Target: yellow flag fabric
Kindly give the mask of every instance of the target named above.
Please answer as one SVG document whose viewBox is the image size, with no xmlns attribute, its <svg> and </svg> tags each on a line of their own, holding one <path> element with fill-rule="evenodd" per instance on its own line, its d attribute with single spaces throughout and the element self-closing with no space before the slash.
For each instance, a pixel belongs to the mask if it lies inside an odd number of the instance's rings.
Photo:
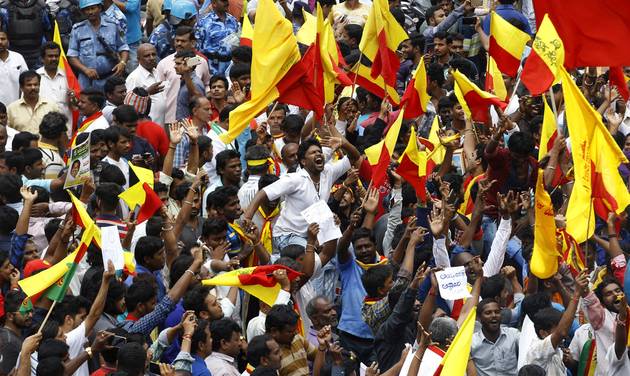
<svg viewBox="0 0 630 376">
<path fill-rule="evenodd" d="M 470 109 L 467 104 L 462 91 L 460 87 L 457 82 L 454 82 L 454 91 L 457 99 L 459 103 L 462 107 L 466 116 L 467 119 L 472 119 L 472 114 Z"/>
<path fill-rule="evenodd" d="M 280 286 L 277 282 L 273 287 L 266 287 L 259 285 L 242 285 L 238 277 L 240 274 L 251 274 L 257 267 L 246 267 L 221 274 L 209 279 L 202 281 L 202 285 L 213 286 L 236 286 L 248 293 L 256 297 L 267 304 L 273 306 L 280 290 Z"/>
<path fill-rule="evenodd" d="M 392 125 L 387 132 L 385 136 L 380 142 L 365 149 L 365 153 L 367 157 L 370 164 L 374 166 L 378 164 L 381 158 L 381 152 L 385 147 L 390 157 L 396 144 L 402 123 L 404 112 L 404 110 L 400 110 L 398 117 Z"/>
<path fill-rule="evenodd" d="M 363 32 L 359 47 L 363 54 L 373 62 L 379 48 L 379 34 L 384 31 L 387 39 L 387 48 L 392 51 L 396 51 L 401 43 L 409 38 L 402 26 L 398 23 L 389 10 L 389 5 L 387 0 L 374 0 L 372 4 Z"/>
<path fill-rule="evenodd" d="M 594 231 L 594 206 L 604 206 L 608 209 L 619 214 L 630 204 L 630 194 L 621 177 L 618 170 L 619 163 L 628 163 L 626 158 L 602 122 L 601 117 L 589 103 L 566 70 L 562 68 L 561 73 L 568 128 L 571 136 L 572 156 L 574 167 L 575 182 L 569 201 L 566 215 L 567 221 L 567 232 L 579 243 L 584 242 L 591 237 Z"/>
<path fill-rule="evenodd" d="M 139 182 L 142 183 L 147 183 L 153 190 L 154 186 L 154 175 L 152 170 L 145 168 L 133 165 L 129 160 L 128 164 L 130 168 L 138 178 Z"/>
<path fill-rule="evenodd" d="M 135 210 L 136 206 L 142 206 L 146 199 L 146 193 L 143 187 L 142 182 L 138 182 L 123 192 L 119 194 L 119 198 L 123 199 L 127 204 L 132 211 Z"/>
<path fill-rule="evenodd" d="M 508 94 L 502 74 L 497 65 L 496 61 L 490 56 L 488 56 L 487 70 L 490 77 L 485 79 L 487 83 L 489 78 L 491 79 L 492 91 L 501 101 L 507 102 L 508 98 Z M 488 89 L 488 85 L 486 85 L 486 89 Z"/>
<path fill-rule="evenodd" d="M 249 19 L 247 12 L 248 1 L 244 0 L 243 4 L 242 19 L 242 24 L 241 37 L 240 35 L 241 40 L 245 39 L 251 41 L 253 38 L 253 28 Z"/>
<path fill-rule="evenodd" d="M 87 229 L 91 224 L 95 224 L 90 216 L 87 212 L 82 202 L 74 196 L 72 192 L 68 190 L 68 193 L 81 223 L 77 225 L 79 225 L 85 229 Z M 101 234 L 100 229 L 96 225 L 94 237 L 94 241 L 98 247 L 101 247 Z"/>
<path fill-rule="evenodd" d="M 490 40 L 489 53 L 496 61 L 501 70 L 511 77 L 515 77 L 519 68 L 521 57 L 528 41 L 532 38 L 526 33 L 511 24 L 494 11 L 492 11 L 490 17 Z"/>
<path fill-rule="evenodd" d="M 547 102 L 547 100 L 543 99 L 544 105 L 544 110 L 543 121 L 541 129 L 540 142 L 538 157 L 539 161 L 543 159 L 547 154 L 549 152 L 548 147 L 549 142 L 557 128 L 555 116 L 552 110 Z"/>
<path fill-rule="evenodd" d="M 281 15 L 272 0 L 260 0 L 258 5 L 252 45 L 251 84 L 251 99 L 240 105 L 229 114 L 229 130 L 220 137 L 225 144 L 231 142 L 246 129 L 250 121 L 261 112 L 274 100 L 280 96 L 276 86 L 285 75 L 301 58 L 293 31 L 291 22 Z"/>
<path fill-rule="evenodd" d="M 29 297 L 36 295 L 47 289 L 55 283 L 67 273 L 75 258 L 79 250 L 77 249 L 59 262 L 51 267 L 27 278 L 18 281 L 18 284 L 25 294 Z"/>
<path fill-rule="evenodd" d="M 476 318 L 476 313 L 477 309 L 475 305 L 462 324 L 451 344 L 444 356 L 441 363 L 441 370 L 440 375 L 449 376 L 458 376 L 465 375 L 468 362 Z"/>
<path fill-rule="evenodd" d="M 557 249 L 556 240 L 556 230 L 554 210 L 552 205 L 550 196 L 544 187 L 543 170 L 539 170 L 535 194 L 535 213 L 534 236 L 534 243 L 530 266 L 532 273 L 537 277 L 543 279 L 549 278 L 556 274 L 558 267 L 558 258 L 560 255 Z"/>
<path fill-rule="evenodd" d="M 545 14 L 538 30 L 532 46 L 533 51 L 543 60 L 549 70 L 556 78 L 554 83 L 558 83 L 560 76 L 560 70 L 563 69 L 565 53 L 563 43 L 548 15 Z"/>
<path fill-rule="evenodd" d="M 305 10 L 302 10 L 305 22 L 300 28 L 296 34 L 297 41 L 304 45 L 309 46 L 315 42 L 317 31 L 317 18 Z"/>
<path fill-rule="evenodd" d="M 319 39 L 319 52 L 323 70 L 323 78 L 324 98 L 326 103 L 332 103 L 335 98 L 335 85 L 338 81 L 337 78 L 337 74 L 334 67 L 339 65 L 339 56 L 333 30 L 329 21 L 324 19 L 320 3 L 317 3 L 317 36 Z"/>
</svg>

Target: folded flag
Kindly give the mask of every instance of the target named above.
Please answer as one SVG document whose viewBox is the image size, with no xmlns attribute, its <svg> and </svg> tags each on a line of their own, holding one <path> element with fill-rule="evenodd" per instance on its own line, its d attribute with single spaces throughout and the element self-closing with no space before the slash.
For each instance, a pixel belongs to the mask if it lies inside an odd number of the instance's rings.
<svg viewBox="0 0 630 376">
<path fill-rule="evenodd" d="M 426 67 L 424 63 L 424 55 L 420 61 L 405 91 L 401 100 L 401 106 L 405 106 L 405 119 L 413 119 L 418 117 L 427 112 L 428 101 L 430 101 L 430 97 L 427 91 L 427 78 Z"/>
<path fill-rule="evenodd" d="M 250 21 L 247 13 L 247 9 L 248 1 L 244 0 L 243 4 L 242 25 L 240 40 L 240 46 L 247 46 L 252 47 L 253 32 L 253 28 Z"/>
<path fill-rule="evenodd" d="M 287 271 L 287 275 L 290 281 L 294 280 L 302 274 L 287 267 L 280 265 L 265 265 L 263 266 L 257 266 L 238 269 L 218 275 L 210 279 L 201 281 L 203 285 L 216 286 L 238 286 L 246 292 L 256 297 L 270 306 L 274 304 L 281 287 L 272 274 L 276 270 L 283 269 Z"/>
<path fill-rule="evenodd" d="M 521 75 L 521 80 L 533 96 L 539 95 L 548 90 L 555 81 L 556 83 L 560 70 L 564 63 L 564 48 L 563 43 L 548 15 L 545 15 L 534 40 L 531 51 L 524 65 Z"/>
<path fill-rule="evenodd" d="M 543 123 L 542 123 L 539 148 L 538 159 L 540 161 L 547 155 L 553 146 L 554 142 L 558 135 L 556 122 L 555 115 L 552 110 L 548 104 L 546 99 L 543 98 L 544 106 Z"/>
<path fill-rule="evenodd" d="M 409 138 L 408 144 L 400 159 L 396 172 L 403 178 L 413 186 L 416 192 L 417 196 L 421 197 L 423 201 L 426 200 L 426 174 L 427 154 L 426 150 L 421 152 L 418 149 L 416 132 L 414 127 L 411 127 L 411 134 Z"/>
<path fill-rule="evenodd" d="M 73 220 L 76 224 L 86 230 L 90 225 L 95 223 L 87 212 L 82 202 L 74 196 L 72 192 L 69 190 L 67 190 L 73 204 L 72 212 Z M 94 241 L 97 246 L 101 247 L 101 238 L 100 229 L 97 227 L 95 227 Z"/>
<path fill-rule="evenodd" d="M 508 95 L 504 80 L 503 79 L 502 73 L 499 69 L 494 59 L 490 56 L 488 57 L 487 68 L 485 83 L 485 90 L 496 95 L 502 102 L 508 102 Z"/>
<path fill-rule="evenodd" d="M 462 324 L 445 354 L 440 365 L 433 376 L 446 375 L 444 376 L 459 375 L 466 375 L 466 367 L 468 363 L 470 351 L 476 318 L 476 306 L 474 306 Z"/>
<path fill-rule="evenodd" d="M 387 96 L 393 105 L 398 105 L 401 100 L 394 86 L 386 85 L 382 75 L 372 79 L 371 72 L 371 68 L 363 64 L 359 61 L 347 74 L 350 79 L 355 83 L 371 93 L 382 99 Z"/>
<path fill-rule="evenodd" d="M 550 278 L 557 273 L 558 267 L 558 258 L 560 255 L 557 249 L 555 217 L 553 206 L 549 195 L 544 186 L 543 175 L 543 170 L 539 170 L 538 175 L 535 193 L 535 211 L 534 234 L 534 243 L 530 266 L 532 273 L 537 277 L 543 279 Z"/>
</svg>

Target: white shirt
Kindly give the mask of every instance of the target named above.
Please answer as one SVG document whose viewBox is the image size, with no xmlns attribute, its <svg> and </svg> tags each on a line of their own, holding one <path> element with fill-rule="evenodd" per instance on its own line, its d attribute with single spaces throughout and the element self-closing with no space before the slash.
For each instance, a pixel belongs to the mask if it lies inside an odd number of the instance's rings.
<svg viewBox="0 0 630 376">
<path fill-rule="evenodd" d="M 240 372 L 238 370 L 235 366 L 235 361 L 233 357 L 214 351 L 205 360 L 206 366 L 213 376 L 240 376 Z"/>
<path fill-rule="evenodd" d="M 559 347 L 554 349 L 551 342 L 551 334 L 544 339 L 536 338 L 532 340 L 527 352 L 525 360 L 525 364 L 534 364 L 539 366 L 546 370 L 547 376 L 566 376 L 566 368 L 562 361 L 563 353 Z"/>
<path fill-rule="evenodd" d="M 0 86 L 3 90 L 0 90 L 0 101 L 7 106 L 11 103 L 14 102 L 20 98 L 19 77 L 20 74 L 28 69 L 27 65 L 21 54 L 13 51 L 8 51 L 8 56 L 6 60 L 0 59 Z"/>
<path fill-rule="evenodd" d="M 40 96 L 47 98 L 56 100 L 56 102 L 62 113 L 67 116 L 70 123 L 72 120 L 72 114 L 68 104 L 68 88 L 66 72 L 58 68 L 55 75 L 52 79 L 42 66 L 36 71 L 41 76 L 40 87 Z M 70 134 L 72 130 L 69 126 L 68 133 Z"/>
<path fill-rule="evenodd" d="M 85 329 L 85 325 L 83 322 L 81 325 L 66 334 L 66 343 L 69 347 L 68 351 L 70 359 L 76 358 L 84 349 L 84 345 L 87 341 Z M 80 376 L 89 376 L 88 362 L 84 362 L 77 370 L 73 375 Z"/>
<path fill-rule="evenodd" d="M 605 363 L 608 365 L 608 369 L 607 376 L 625 376 L 630 375 L 630 360 L 628 357 L 628 350 L 626 346 L 623 353 L 620 359 L 617 358 L 615 351 L 615 347 L 613 344 L 606 353 Z"/>
<path fill-rule="evenodd" d="M 137 87 L 141 87 L 145 89 L 154 84 L 160 82 L 157 78 L 157 71 L 155 67 L 152 72 L 150 72 L 140 64 L 136 69 L 130 73 L 126 80 L 126 87 L 128 92 Z M 164 81 L 162 85 L 164 89 L 162 92 L 151 95 L 151 108 L 149 116 L 151 117 L 152 121 L 162 125 L 164 124 L 166 109 L 166 98 L 164 92 L 170 83 L 169 81 Z"/>
<path fill-rule="evenodd" d="M 266 314 L 260 311 L 258 316 L 250 320 L 247 325 L 246 334 L 248 343 L 256 336 L 260 335 L 265 334 L 265 326 Z"/>
<path fill-rule="evenodd" d="M 321 200 L 327 202 L 330 195 L 330 190 L 335 181 L 341 177 L 351 166 L 348 156 L 338 161 L 326 163 L 323 170 L 320 175 L 319 188 L 319 193 L 315 188 L 314 184 L 306 170 L 302 169 L 294 173 L 290 173 L 282 177 L 276 182 L 264 188 L 264 190 L 269 200 L 272 201 L 284 196 L 285 205 L 274 227 L 274 237 L 283 235 L 296 234 L 306 238 L 308 224 L 301 214 L 308 207 Z"/>
<path fill-rule="evenodd" d="M 88 126 L 84 132 L 86 132 L 90 133 L 95 130 L 100 129 L 105 129 L 109 128 L 110 124 L 104 116 L 101 116 L 96 119 Z"/>
<path fill-rule="evenodd" d="M 125 191 L 129 186 L 129 168 L 128 161 L 123 157 L 119 157 L 121 158 L 117 161 L 114 160 L 108 156 L 107 156 L 101 160 L 110 164 L 114 165 L 120 169 L 125 177 L 126 181 L 124 187 Z"/>
<path fill-rule="evenodd" d="M 257 193 L 259 191 L 258 186 L 260 179 L 260 175 L 250 175 L 245 183 L 239 188 L 238 192 L 238 196 L 241 208 L 247 208 L 250 204 Z"/>
</svg>

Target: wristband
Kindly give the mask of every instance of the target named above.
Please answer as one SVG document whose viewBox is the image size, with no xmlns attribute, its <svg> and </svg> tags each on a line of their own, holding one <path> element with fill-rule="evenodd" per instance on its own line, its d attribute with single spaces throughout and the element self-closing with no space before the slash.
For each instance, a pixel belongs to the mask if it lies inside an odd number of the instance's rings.
<svg viewBox="0 0 630 376">
<path fill-rule="evenodd" d="M 186 272 L 185 273 L 187 272 L 190 273 L 194 278 L 195 274 L 192 270 L 188 269 L 184 271 Z"/>
</svg>

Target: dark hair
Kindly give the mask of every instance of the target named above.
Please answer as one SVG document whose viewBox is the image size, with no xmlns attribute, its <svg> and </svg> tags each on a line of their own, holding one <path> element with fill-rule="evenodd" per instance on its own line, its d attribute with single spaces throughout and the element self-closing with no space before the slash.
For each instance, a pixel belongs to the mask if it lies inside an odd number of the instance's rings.
<svg viewBox="0 0 630 376">
<path fill-rule="evenodd" d="M 281 257 L 275 261 L 273 265 L 281 265 L 291 269 L 295 271 L 300 272 L 302 268 L 300 264 L 295 260 L 289 257 Z"/>
<path fill-rule="evenodd" d="M 120 185 L 113 183 L 107 183 L 100 183 L 96 189 L 95 193 L 96 197 L 100 200 L 101 210 L 111 211 L 116 209 L 119 203 L 118 195 L 123 191 Z"/>
<path fill-rule="evenodd" d="M 425 46 L 425 42 L 424 37 L 422 34 L 416 32 L 411 34 L 410 33 L 409 39 L 411 46 L 418 49 L 421 53 L 424 51 Z"/>
<path fill-rule="evenodd" d="M 305 122 L 303 117 L 298 114 L 288 114 L 285 118 L 279 127 L 286 133 L 292 135 L 297 135 L 299 136 L 303 127 Z"/>
<path fill-rule="evenodd" d="M 232 51 L 231 55 L 233 60 L 237 60 L 240 62 L 247 63 L 251 63 L 252 59 L 252 48 L 249 46 L 237 46 L 232 49 Z"/>
<path fill-rule="evenodd" d="M 447 38 L 447 33 L 444 31 L 439 31 L 433 34 L 433 39 L 441 39 L 446 40 Z"/>
<path fill-rule="evenodd" d="M 43 158 L 42 152 L 39 149 L 35 148 L 26 148 L 22 150 L 22 154 L 24 165 L 24 167 L 28 166 L 32 166 L 38 161 L 42 160 Z"/>
<path fill-rule="evenodd" d="M 41 77 L 36 71 L 32 70 L 28 70 L 23 72 L 19 75 L 19 83 L 20 87 L 24 85 L 26 81 L 33 78 L 37 78 L 38 82 L 42 81 L 41 80 Z"/>
<path fill-rule="evenodd" d="M 534 316 L 532 320 L 533 321 L 535 330 L 537 335 L 540 330 L 550 331 L 556 326 L 557 326 L 562 316 L 562 312 L 561 312 L 556 309 L 551 307 L 547 307 L 537 312 Z"/>
<path fill-rule="evenodd" d="M 105 137 L 105 130 L 101 129 L 96 129 L 89 133 L 85 132 L 84 133 L 80 133 L 77 137 L 77 143 L 79 143 L 79 137 L 82 135 L 89 136 L 90 138 L 90 146 L 95 145 L 100 142 L 105 142 L 104 135 Z"/>
<path fill-rule="evenodd" d="M 225 168 L 228 162 L 229 161 L 233 159 L 240 159 L 240 154 L 236 151 L 231 149 L 227 149 L 218 153 L 215 158 L 216 158 L 216 170 L 218 175 L 222 174 L 218 172 Z"/>
<path fill-rule="evenodd" d="M 546 308 L 551 307 L 551 301 L 549 295 L 543 292 L 537 292 L 537 293 L 526 295 L 521 304 L 522 312 L 533 320 L 534 314 L 540 310 Z"/>
<path fill-rule="evenodd" d="M 104 92 L 106 95 L 110 94 L 114 92 L 117 86 L 123 86 L 126 84 L 125 79 L 119 76 L 112 76 L 106 80 L 104 86 Z"/>
<path fill-rule="evenodd" d="M 275 175 L 271 174 L 267 174 L 262 176 L 259 180 L 258 185 L 258 189 L 261 190 L 265 187 L 270 185 L 274 183 L 279 180 L 279 177 Z"/>
<path fill-rule="evenodd" d="M 243 63 L 236 63 L 231 67 L 229 76 L 231 80 L 237 80 L 241 77 L 245 75 L 250 75 L 251 73 L 251 68 L 249 64 Z"/>
<path fill-rule="evenodd" d="M 263 334 L 253 337 L 248 344 L 247 349 L 247 359 L 248 363 L 257 368 L 260 364 L 261 357 L 268 357 L 270 353 L 270 350 L 266 342 L 272 341 L 274 339 L 268 334 Z"/>
<path fill-rule="evenodd" d="M 228 81 L 226 77 L 222 75 L 215 75 L 211 77 L 209 82 L 209 86 L 211 86 L 216 82 L 220 81 L 223 82 L 224 85 L 226 89 L 226 91 L 229 85 Z"/>
<path fill-rule="evenodd" d="M 182 305 L 185 310 L 194 310 L 197 316 L 202 311 L 206 311 L 207 309 L 205 302 L 206 297 L 207 297 L 211 290 L 209 286 L 197 286 L 186 293 L 183 298 Z"/>
<path fill-rule="evenodd" d="M 38 361 L 36 372 L 36 376 L 63 376 L 65 373 L 65 369 L 64 364 L 62 358 L 58 357 L 49 357 Z"/>
<path fill-rule="evenodd" d="M 233 104 L 228 104 L 220 111 L 219 116 L 219 121 L 221 122 L 225 122 L 229 120 L 229 115 L 237 106 Z"/>
<path fill-rule="evenodd" d="M 145 265 L 145 258 L 152 257 L 163 248 L 164 244 L 163 240 L 161 238 L 153 236 L 145 236 L 140 238 L 136 244 L 135 251 L 135 258 L 140 265 Z"/>
<path fill-rule="evenodd" d="M 105 94 L 104 96 L 103 92 L 95 88 L 87 88 L 82 90 L 81 91 L 81 95 L 85 96 L 91 102 L 97 105 L 99 109 L 102 109 L 106 101 Z"/>
<path fill-rule="evenodd" d="M 381 264 L 368 268 L 364 273 L 361 278 L 363 286 L 366 291 L 368 297 L 378 297 L 378 289 L 384 286 L 385 282 L 388 278 L 393 276 L 393 269 L 391 265 L 387 264 Z"/>
<path fill-rule="evenodd" d="M 280 250 L 280 256 L 282 257 L 286 257 L 290 258 L 294 260 L 297 260 L 297 258 L 305 254 L 305 247 L 301 245 L 297 244 L 289 244 Z"/>
<path fill-rule="evenodd" d="M 67 127 L 68 117 L 61 113 L 52 111 L 48 113 L 43 117 L 41 122 L 39 126 L 39 131 L 40 135 L 44 138 L 51 139 L 55 139 L 67 131 Z"/>
<path fill-rule="evenodd" d="M 444 85 L 445 81 L 443 66 L 437 63 L 432 63 L 427 66 L 427 77 L 429 81 L 431 81 L 436 82 L 439 87 L 441 87 Z"/>
<path fill-rule="evenodd" d="M 18 312 L 21 306 L 23 301 L 26 299 L 26 295 L 22 291 L 16 290 L 10 290 L 5 294 L 4 309 L 5 313 L 11 313 Z M 1 267 L 1 262 L 0 265 Z"/>
<path fill-rule="evenodd" d="M 127 180 L 125 176 L 121 170 L 115 165 L 110 164 L 102 161 L 102 167 L 101 171 L 99 175 L 100 179 L 99 185 L 106 183 L 110 183 L 115 184 L 119 186 L 124 186 Z"/>
<path fill-rule="evenodd" d="M 44 57 L 47 50 L 57 50 L 60 52 L 61 52 L 61 48 L 57 43 L 50 41 L 48 41 L 43 44 L 42 45 L 40 49 L 41 56 L 42 58 Z"/>
<path fill-rule="evenodd" d="M 359 43 L 361 40 L 363 31 L 363 27 L 359 25 L 355 24 L 346 24 L 345 26 L 344 24 L 344 29 L 349 38 L 354 39 Z"/>
<path fill-rule="evenodd" d="M 217 234 L 224 231 L 227 231 L 227 223 L 225 219 L 221 218 L 214 218 L 206 220 L 203 224 L 202 229 L 202 237 L 207 237 L 211 235 Z"/>
<path fill-rule="evenodd" d="M 169 287 L 172 288 L 179 279 L 183 276 L 187 269 L 189 269 L 192 264 L 194 259 L 190 254 L 181 253 L 172 263 L 170 268 L 169 279 Z"/>
<path fill-rule="evenodd" d="M 112 338 L 111 344 L 113 345 L 100 352 L 105 362 L 111 364 L 115 364 L 117 360 L 118 351 L 120 346 L 127 342 L 126 340 L 122 340 L 116 337 L 117 338 Z M 126 337 L 128 333 L 122 328 L 114 327 L 112 328 L 108 328 L 107 331 L 119 337 Z"/>
<path fill-rule="evenodd" d="M 486 306 L 493 303 L 498 304 L 498 302 L 493 298 L 483 298 L 477 305 L 477 311 L 480 315 L 482 313 L 485 307 Z"/>
<path fill-rule="evenodd" d="M 355 230 L 352 236 L 351 242 L 353 243 L 360 239 L 367 238 L 374 243 L 375 241 L 372 231 L 364 227 L 362 227 Z"/>
<path fill-rule="evenodd" d="M 512 134 L 508 141 L 508 147 L 511 152 L 517 153 L 521 155 L 530 155 L 534 148 L 534 141 L 532 136 L 528 133 L 519 131 Z"/>
<path fill-rule="evenodd" d="M 198 137 L 197 144 L 199 154 L 201 154 L 206 151 L 211 149 L 212 147 L 212 140 L 207 136 L 201 135 Z"/>
<path fill-rule="evenodd" d="M 148 302 L 152 299 L 157 296 L 157 292 L 154 284 L 148 281 L 144 280 L 137 280 L 135 278 L 133 283 L 127 290 L 125 297 L 125 301 L 128 313 L 135 310 L 139 304 Z"/>
<path fill-rule="evenodd" d="M 319 141 L 314 138 L 311 137 L 305 140 L 304 140 L 299 144 L 297 153 L 298 161 L 301 164 L 302 159 L 304 159 L 307 152 L 310 147 L 315 146 L 319 147 L 321 149 L 322 147 Z"/>
<path fill-rule="evenodd" d="M 215 208 L 224 208 L 229 202 L 230 198 L 234 197 L 238 197 L 238 188 L 234 186 L 229 185 L 227 186 L 218 187 L 214 192 Z"/>
<path fill-rule="evenodd" d="M 35 134 L 28 132 L 24 131 L 15 135 L 12 141 L 12 149 L 14 153 L 19 152 L 21 149 L 30 147 L 32 141 L 36 141 L 40 138 Z"/>
<path fill-rule="evenodd" d="M 3 204 L 0 208 L 0 234 L 4 235 L 8 235 L 15 230 L 19 217 L 18 212 L 14 209 Z M 3 179 L 0 178 L 0 186 L 1 188 L 2 181 Z M 0 264 L 3 262 L 2 257 L 0 257 Z M 2 195 L 2 192 L 0 192 L 0 195 Z M 3 189 L 0 188 L 0 191 Z"/>
<path fill-rule="evenodd" d="M 231 341 L 232 336 L 235 332 L 240 334 L 241 330 L 240 326 L 233 320 L 228 318 L 222 318 L 222 319 L 214 321 L 210 324 L 211 332 L 213 337 L 213 341 L 212 350 L 217 352 L 221 346 L 221 341 Z"/>
<path fill-rule="evenodd" d="M 458 40 L 462 41 L 466 38 L 460 33 L 451 33 L 447 35 L 447 44 L 451 44 L 454 41 Z"/>
<path fill-rule="evenodd" d="M 90 301 L 84 297 L 79 295 L 66 295 L 62 301 L 56 305 L 51 315 L 52 318 L 60 324 L 64 323 L 66 316 L 76 316 L 82 308 L 88 313 L 90 309 Z"/>
<path fill-rule="evenodd" d="M 192 114 L 193 110 L 201 106 L 201 101 L 204 100 L 208 101 L 208 99 L 204 96 L 194 96 L 189 100 L 188 105 L 188 109 L 191 114 Z"/>
<path fill-rule="evenodd" d="M 125 296 L 126 292 L 126 286 L 122 282 L 112 279 L 109 284 L 109 287 L 106 299 L 104 311 L 109 314 L 118 314 L 116 306 L 116 303 Z"/>
<path fill-rule="evenodd" d="M 180 51 L 175 53 L 174 57 L 175 59 L 180 58 L 185 58 L 183 59 L 190 58 L 191 58 L 196 56 L 194 52 L 191 50 L 182 50 Z"/>
<path fill-rule="evenodd" d="M 506 280 L 504 276 L 500 274 L 496 274 L 491 277 L 487 278 L 482 285 L 481 290 L 480 296 L 484 299 L 491 298 L 495 298 L 501 295 L 501 293 L 505 287 Z"/>
<path fill-rule="evenodd" d="M 268 115 L 273 111 L 273 112 L 278 111 L 282 111 L 286 114 L 285 115 L 289 113 L 289 108 L 286 104 L 278 102 L 277 104 L 273 103 L 269 104 L 264 112 Z"/>
<path fill-rule="evenodd" d="M 194 30 L 192 27 L 184 25 L 179 25 L 181 26 L 178 26 L 175 32 L 175 36 L 183 36 L 188 34 L 192 40 L 195 40 Z"/>
<path fill-rule="evenodd" d="M 265 160 L 271 157 L 268 149 L 262 145 L 255 145 L 248 148 L 245 154 L 245 160 Z M 247 165 L 248 172 L 253 175 L 263 175 L 267 173 L 268 169 L 268 163 L 264 163 L 256 166 Z"/>
<path fill-rule="evenodd" d="M 199 344 L 204 343 L 207 339 L 206 328 L 208 328 L 210 323 L 206 320 L 202 319 L 198 319 L 196 327 L 192 335 L 191 340 L 191 353 L 196 353 L 199 349 Z M 213 342 L 214 344 L 214 337 Z"/>
<path fill-rule="evenodd" d="M 143 375 L 145 366 L 144 358 L 146 360 L 146 351 L 140 343 L 125 343 L 119 350 L 117 356 L 117 370 L 126 372 L 130 376 L 138 376 Z"/>
<path fill-rule="evenodd" d="M 105 130 L 104 135 L 104 139 L 107 144 L 111 143 L 116 144 L 122 136 L 123 137 L 131 140 L 131 134 L 127 128 L 118 126 L 111 126 Z"/>
<path fill-rule="evenodd" d="M 139 118 L 138 114 L 136 110 L 133 106 L 129 105 L 124 105 L 124 104 L 117 107 L 113 110 L 112 114 L 116 119 L 118 123 L 126 123 L 137 122 Z"/>
<path fill-rule="evenodd" d="M 433 6 L 432 6 L 426 10 L 425 14 L 425 18 L 428 25 L 428 20 L 432 17 L 434 17 L 435 12 L 441 9 L 441 7 L 437 5 Z"/>
<path fill-rule="evenodd" d="M 47 338 L 42 341 L 38 349 L 38 362 L 40 362 L 47 358 L 63 358 L 67 355 L 69 350 L 69 346 L 63 341 L 58 339 L 51 338 Z"/>
<path fill-rule="evenodd" d="M 527 364 L 522 367 L 519 371 L 517 376 L 546 376 L 546 371 L 541 366 L 533 364 Z"/>
<path fill-rule="evenodd" d="M 293 309 L 293 307 L 287 304 L 285 305 L 280 304 L 272 306 L 270 310 L 267 314 L 265 322 L 265 327 L 266 333 L 270 333 L 272 329 L 282 330 L 287 326 L 295 326 L 298 322 L 299 317 Z"/>
<path fill-rule="evenodd" d="M 616 278 L 607 275 L 603 278 L 602 282 L 598 284 L 594 291 L 595 294 L 599 300 L 599 301 L 603 303 L 603 291 L 607 286 L 611 284 L 615 284 L 623 288 L 623 285 L 618 282 Z"/>
</svg>

